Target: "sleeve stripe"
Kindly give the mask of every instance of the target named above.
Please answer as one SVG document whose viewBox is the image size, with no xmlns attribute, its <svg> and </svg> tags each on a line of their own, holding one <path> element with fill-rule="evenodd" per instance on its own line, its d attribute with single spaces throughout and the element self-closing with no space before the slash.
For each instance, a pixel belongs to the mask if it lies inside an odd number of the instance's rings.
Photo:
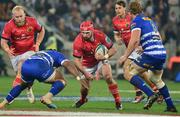
<svg viewBox="0 0 180 117">
<path fill-rule="evenodd" d="M 41 32 L 42 28 L 42 25 L 40 29 L 38 32 Z"/>
<path fill-rule="evenodd" d="M 9 40 L 9 39 L 1 36 L 1 39 L 8 40 Z"/>
<path fill-rule="evenodd" d="M 119 33 L 119 31 L 114 30 L 113 32 L 115 33 Z"/>
<path fill-rule="evenodd" d="M 139 28 L 135 28 L 131 30 L 131 32 L 135 30 L 142 30 Z"/>
<path fill-rule="evenodd" d="M 73 54 L 73 56 L 77 58 L 81 58 L 81 56 L 77 56 Z"/>
<path fill-rule="evenodd" d="M 112 45 L 107 49 L 111 49 L 113 47 L 113 43 Z"/>
</svg>

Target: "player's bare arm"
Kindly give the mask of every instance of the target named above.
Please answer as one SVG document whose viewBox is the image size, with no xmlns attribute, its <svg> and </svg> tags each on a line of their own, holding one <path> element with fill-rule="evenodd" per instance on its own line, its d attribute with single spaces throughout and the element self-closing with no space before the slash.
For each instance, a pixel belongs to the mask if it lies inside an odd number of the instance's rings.
<svg viewBox="0 0 180 117">
<path fill-rule="evenodd" d="M 1 46 L 3 49 L 10 57 L 14 55 L 14 48 L 10 49 L 8 43 L 8 41 L 2 38 L 1 41 Z"/>
<path fill-rule="evenodd" d="M 95 77 L 93 75 L 85 71 L 83 65 L 82 67 L 81 58 L 75 58 L 74 61 L 77 68 L 83 75 L 84 73 L 84 76 L 88 79 L 93 79 Z"/>
<path fill-rule="evenodd" d="M 79 78 L 80 75 L 76 67 L 73 63 L 72 61 L 65 61 L 63 64 L 63 65 L 72 75 L 76 77 L 77 80 L 80 80 L 80 76 Z"/>
<path fill-rule="evenodd" d="M 117 50 L 113 45 L 109 50 L 108 53 L 107 53 L 109 57 L 107 58 L 109 58 L 116 54 Z"/>
<path fill-rule="evenodd" d="M 135 46 L 138 42 L 139 43 L 140 36 L 141 32 L 141 30 L 133 30 L 131 33 L 131 37 L 128 47 L 125 52 L 123 56 L 121 58 L 120 56 L 119 62 L 120 64 L 124 63 L 124 62 L 132 52 L 135 48 Z"/>
<path fill-rule="evenodd" d="M 117 44 L 120 46 L 123 44 L 122 38 L 120 33 L 118 32 L 114 32 L 114 38 Z"/>
<path fill-rule="evenodd" d="M 38 35 L 37 36 L 35 47 L 35 51 L 39 51 L 39 47 L 41 43 L 43 40 L 45 34 L 45 30 L 43 26 L 42 28 Z"/>
</svg>

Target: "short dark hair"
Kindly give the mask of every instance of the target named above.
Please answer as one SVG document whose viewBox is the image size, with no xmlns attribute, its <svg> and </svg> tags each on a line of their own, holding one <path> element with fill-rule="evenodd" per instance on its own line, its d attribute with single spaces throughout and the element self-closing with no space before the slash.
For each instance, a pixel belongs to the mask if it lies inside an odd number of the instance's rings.
<svg viewBox="0 0 180 117">
<path fill-rule="evenodd" d="M 129 6 L 129 9 L 130 13 L 134 14 L 134 15 L 142 13 L 142 8 L 140 3 L 138 2 L 131 2 Z"/>
<path fill-rule="evenodd" d="M 126 7 L 126 5 L 125 1 L 121 0 L 117 0 L 116 3 L 116 4 L 121 6 Z"/>
</svg>

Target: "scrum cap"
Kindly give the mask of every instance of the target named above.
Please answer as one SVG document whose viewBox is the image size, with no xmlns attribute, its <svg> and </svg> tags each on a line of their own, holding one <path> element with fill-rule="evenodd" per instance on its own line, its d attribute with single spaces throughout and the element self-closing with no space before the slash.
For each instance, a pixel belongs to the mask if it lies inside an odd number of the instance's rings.
<svg viewBox="0 0 180 117">
<path fill-rule="evenodd" d="M 82 22 L 80 26 L 80 30 L 81 32 L 84 31 L 93 31 L 94 29 L 94 27 L 92 21 L 86 21 Z"/>
</svg>

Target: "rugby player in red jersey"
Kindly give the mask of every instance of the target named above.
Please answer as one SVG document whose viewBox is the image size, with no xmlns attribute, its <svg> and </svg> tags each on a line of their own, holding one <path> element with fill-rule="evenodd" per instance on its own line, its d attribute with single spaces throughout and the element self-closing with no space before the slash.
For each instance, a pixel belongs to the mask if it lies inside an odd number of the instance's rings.
<svg viewBox="0 0 180 117">
<path fill-rule="evenodd" d="M 13 68 L 16 72 L 16 77 L 13 83 L 13 87 L 14 87 L 22 82 L 21 77 L 21 66 L 23 61 L 34 53 L 34 51 L 39 51 L 39 46 L 42 41 L 44 37 L 45 31 L 43 27 L 39 24 L 35 18 L 26 16 L 25 13 L 24 8 L 21 6 L 15 6 L 12 10 L 12 19 L 5 24 L 1 37 L 2 37 L 1 41 L 1 45 L 4 50 L 8 55 L 10 57 Z M 34 97 L 31 86 L 29 87 L 27 91 L 28 98 L 31 104 L 32 103 L 34 102 Z M 34 36 L 37 31 L 38 33 L 35 43 L 35 41 Z M 10 47 L 9 44 L 8 44 L 10 41 Z"/>
<path fill-rule="evenodd" d="M 132 18 L 130 14 L 126 10 L 126 3 L 123 1 L 117 1 L 115 5 L 115 9 L 116 15 L 113 19 L 112 21 L 113 25 L 114 33 L 114 37 L 118 45 L 122 45 L 124 43 L 126 47 L 127 47 L 130 40 L 131 34 L 130 27 Z M 134 51 L 128 58 L 124 64 L 123 68 L 124 72 L 124 75 L 125 79 L 130 80 L 128 79 L 127 79 L 129 74 L 130 67 L 129 67 L 132 61 L 132 60 L 136 59 L 139 55 L 138 45 L 137 43 L 137 50 L 134 50 Z M 142 101 L 145 97 L 140 89 L 139 89 L 135 87 L 136 92 L 136 96 L 134 101 L 132 102 L 134 103 L 138 103 Z M 157 87 L 148 79 L 150 74 L 151 73 L 144 72 L 146 73 L 142 74 L 143 79 L 145 80 L 154 91 L 157 91 Z"/>
<path fill-rule="evenodd" d="M 74 61 L 77 67 L 82 74 L 81 79 L 81 97 L 74 105 L 74 107 L 78 108 L 87 102 L 87 97 L 90 87 L 91 82 L 94 78 L 95 73 L 98 69 L 99 72 L 105 79 L 109 89 L 113 96 L 115 101 L 116 109 L 121 110 L 122 110 L 121 98 L 119 94 L 118 87 L 118 86 L 115 80 L 113 79 L 111 71 L 111 67 L 108 61 L 109 58 L 113 56 L 116 52 L 116 50 L 113 46 L 113 44 L 111 40 L 107 35 L 102 32 L 98 30 L 94 29 L 93 23 L 90 21 L 85 21 L 81 23 L 80 28 L 80 32 L 75 39 L 73 43 L 73 56 L 75 57 Z M 102 44 L 106 46 L 108 50 L 107 54 L 105 56 L 95 53 L 95 51 L 96 47 L 100 44 Z"/>
</svg>

